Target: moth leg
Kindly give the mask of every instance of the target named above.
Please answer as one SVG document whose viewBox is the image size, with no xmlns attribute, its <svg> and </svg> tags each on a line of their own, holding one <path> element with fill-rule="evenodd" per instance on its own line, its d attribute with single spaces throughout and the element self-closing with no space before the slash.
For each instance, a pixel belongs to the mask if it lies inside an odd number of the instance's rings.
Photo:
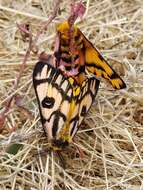
<svg viewBox="0 0 143 190">
<path fill-rule="evenodd" d="M 67 165 L 65 160 L 62 154 L 61 155 L 61 151 L 57 151 L 54 153 L 56 153 L 59 159 L 63 169 L 67 169 L 66 168 Z"/>
<path fill-rule="evenodd" d="M 80 156 L 80 157 L 82 160 L 85 156 L 85 154 L 82 148 L 81 148 L 77 145 L 75 137 L 72 139 L 73 143 L 73 144 L 77 151 Z"/>
</svg>

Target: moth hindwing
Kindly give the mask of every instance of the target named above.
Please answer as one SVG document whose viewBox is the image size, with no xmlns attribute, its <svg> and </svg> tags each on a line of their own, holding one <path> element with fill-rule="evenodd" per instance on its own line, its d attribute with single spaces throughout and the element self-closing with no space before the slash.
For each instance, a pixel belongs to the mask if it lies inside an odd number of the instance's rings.
<svg viewBox="0 0 143 190">
<path fill-rule="evenodd" d="M 33 82 L 39 106 L 40 113 L 42 124 L 48 138 L 50 145 L 53 150 L 60 150 L 64 148 L 69 144 L 76 133 L 85 115 L 88 111 L 95 97 L 98 90 L 99 85 L 99 81 L 93 77 L 88 79 L 88 78 L 83 82 L 81 86 L 76 83 L 75 78 L 67 77 L 58 69 L 54 67 L 47 62 L 38 62 L 35 67 L 33 73 Z"/>
<path fill-rule="evenodd" d="M 73 70 L 73 66 L 76 74 L 80 73 L 83 71 L 87 70 L 88 72 L 93 74 L 98 78 L 102 77 L 110 82 L 111 85 L 116 89 L 121 89 L 126 87 L 126 85 L 122 79 L 107 62 L 99 52 L 93 45 L 85 36 L 76 25 L 74 26 L 73 35 L 74 44 L 74 48 L 70 49 L 70 39 L 69 35 L 70 27 L 68 22 L 67 21 L 62 23 L 57 27 L 57 33 L 59 40 L 58 39 L 59 43 L 55 52 L 55 55 L 57 58 L 58 65 L 60 66 L 61 64 L 64 65 L 66 70 L 70 73 L 71 67 Z M 74 59 L 74 62 L 70 61 Z"/>
</svg>

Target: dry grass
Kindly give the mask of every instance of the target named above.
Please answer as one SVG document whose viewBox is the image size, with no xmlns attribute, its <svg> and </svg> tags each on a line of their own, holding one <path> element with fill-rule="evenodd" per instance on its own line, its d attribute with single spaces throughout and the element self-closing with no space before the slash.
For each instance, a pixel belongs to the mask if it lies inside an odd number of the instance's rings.
<svg viewBox="0 0 143 190">
<path fill-rule="evenodd" d="M 124 79 L 127 85 L 127 89 L 120 91 L 113 91 L 104 81 L 101 85 L 95 102 L 76 136 L 76 142 L 83 151 L 85 156 L 80 157 L 73 144 L 63 153 L 67 166 L 65 170 L 60 166 L 58 157 L 54 154 L 42 153 L 38 154 L 38 152 L 45 149 L 47 141 L 40 122 L 38 108 L 31 80 L 32 69 L 37 60 L 37 56 L 32 55 L 28 61 L 17 90 L 12 90 L 15 77 L 19 71 L 27 45 L 21 40 L 21 36 L 17 29 L 16 23 L 30 23 L 34 35 L 38 29 L 41 22 L 46 20 L 50 14 L 53 7 L 53 0 L 34 0 L 32 1 L 12 0 L 1 1 L 0 10 L 0 98 L 1 109 L 4 107 L 4 102 L 12 92 L 20 97 L 20 104 L 25 108 L 17 107 L 14 103 L 7 116 L 5 129 L 0 135 L 0 189 L 25 190 L 97 190 L 143 190 L 143 96 L 143 0 L 85 0 L 87 7 L 87 11 L 84 20 L 79 23 L 79 27 L 85 34 L 102 52 L 116 70 Z M 50 53 L 55 34 L 54 32 L 55 24 L 67 18 L 70 10 L 68 1 L 64 0 L 61 4 L 59 14 L 53 22 L 49 26 L 47 31 L 41 35 L 38 41 L 39 52 L 45 50 Z M 18 149 L 20 151 L 14 153 Z"/>
</svg>

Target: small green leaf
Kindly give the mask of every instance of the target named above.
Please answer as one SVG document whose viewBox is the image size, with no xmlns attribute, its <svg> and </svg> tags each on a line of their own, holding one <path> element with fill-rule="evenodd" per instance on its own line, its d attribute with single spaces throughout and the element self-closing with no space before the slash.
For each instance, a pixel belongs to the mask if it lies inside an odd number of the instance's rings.
<svg viewBox="0 0 143 190">
<path fill-rule="evenodd" d="M 18 150 L 24 146 L 21 144 L 13 144 L 8 148 L 7 153 L 15 155 L 15 153 L 16 155 L 18 151 L 20 151 Z"/>
</svg>

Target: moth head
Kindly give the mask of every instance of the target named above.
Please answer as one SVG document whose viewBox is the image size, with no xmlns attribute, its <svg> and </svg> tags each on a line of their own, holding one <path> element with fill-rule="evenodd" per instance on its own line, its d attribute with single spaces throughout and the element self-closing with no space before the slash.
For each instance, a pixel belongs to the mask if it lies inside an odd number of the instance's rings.
<svg viewBox="0 0 143 190">
<path fill-rule="evenodd" d="M 68 21 L 66 21 L 57 25 L 57 32 L 61 34 L 62 36 L 65 35 L 63 36 L 68 36 L 69 34 L 70 29 L 70 25 L 69 25 Z M 73 35 L 75 36 L 77 34 L 78 30 L 77 26 L 75 25 L 74 24 L 74 28 Z"/>
<path fill-rule="evenodd" d="M 57 151 L 65 149 L 69 144 L 70 143 L 66 140 L 60 139 L 53 139 L 51 143 L 51 148 L 53 151 Z"/>
</svg>

